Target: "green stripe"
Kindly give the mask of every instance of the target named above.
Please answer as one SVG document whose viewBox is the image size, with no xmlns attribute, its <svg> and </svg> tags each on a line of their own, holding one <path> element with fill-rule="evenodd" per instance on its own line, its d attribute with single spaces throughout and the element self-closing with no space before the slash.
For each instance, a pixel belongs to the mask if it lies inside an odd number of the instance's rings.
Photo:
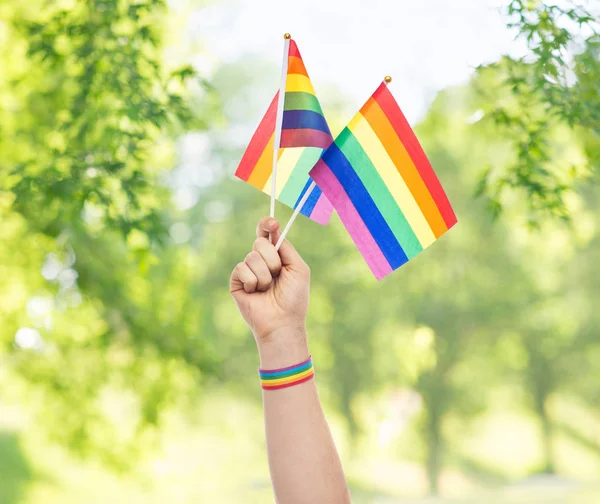
<svg viewBox="0 0 600 504">
<path fill-rule="evenodd" d="M 350 130 L 347 128 L 336 138 L 335 142 L 346 157 L 359 177 L 409 259 L 413 257 L 423 250 L 420 243 L 395 200 L 374 165 Z"/>
<path fill-rule="evenodd" d="M 288 180 L 283 188 L 279 197 L 279 201 L 293 208 L 309 178 L 308 172 L 312 169 L 319 159 L 322 153 L 322 148 L 307 147 L 301 155 Z"/>
<path fill-rule="evenodd" d="M 323 116 L 323 113 L 319 102 L 316 96 L 312 94 L 303 92 L 286 92 L 285 94 L 284 111 L 299 110 L 309 110 L 317 113 Z"/>
</svg>

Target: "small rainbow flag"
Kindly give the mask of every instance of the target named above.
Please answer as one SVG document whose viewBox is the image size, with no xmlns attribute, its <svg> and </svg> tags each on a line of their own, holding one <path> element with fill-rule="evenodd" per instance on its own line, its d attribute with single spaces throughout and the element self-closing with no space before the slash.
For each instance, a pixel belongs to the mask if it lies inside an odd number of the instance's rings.
<svg viewBox="0 0 600 504">
<path fill-rule="evenodd" d="M 386 79 L 327 150 L 310 174 L 334 206 L 346 228 L 377 279 L 381 279 L 414 257 L 452 227 L 458 221 L 442 187 L 417 138 L 387 86 Z"/>
<path fill-rule="evenodd" d="M 311 183 L 308 173 L 317 162 L 326 148 L 330 146 L 333 140 L 330 130 L 314 90 L 295 41 L 290 40 L 287 61 L 285 88 L 281 126 L 280 148 L 278 154 L 276 185 L 276 199 L 295 209 Z M 275 140 L 279 91 L 275 96 L 252 138 L 234 175 L 270 195 L 274 144 Z M 323 225 L 327 224 L 334 208 L 319 188 L 315 188 L 301 209 L 300 213 Z"/>
</svg>

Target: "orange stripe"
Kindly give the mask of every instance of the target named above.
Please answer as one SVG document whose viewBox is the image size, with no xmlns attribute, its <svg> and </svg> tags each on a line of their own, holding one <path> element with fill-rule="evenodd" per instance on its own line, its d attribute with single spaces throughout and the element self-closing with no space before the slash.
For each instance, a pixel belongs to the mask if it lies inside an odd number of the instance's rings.
<svg viewBox="0 0 600 504">
<path fill-rule="evenodd" d="M 437 238 L 447 231 L 447 227 L 436 204 L 403 144 L 378 103 L 371 97 L 360 111 L 367 120 L 381 141 L 423 213 L 432 231 Z"/>
<path fill-rule="evenodd" d="M 247 181 L 251 185 L 261 190 L 262 190 L 272 171 L 274 139 L 274 132 L 265 148 L 260 156 Z"/>
<path fill-rule="evenodd" d="M 272 173 L 273 161 L 274 133 L 273 133 L 269 141 L 260 156 L 247 181 L 251 185 L 261 190 L 263 190 Z M 283 153 L 284 149 L 279 149 L 278 155 L 278 159 L 280 159 Z"/>
<path fill-rule="evenodd" d="M 305 66 L 302 59 L 294 56 L 290 56 L 288 60 L 288 74 L 298 74 L 308 76 Z"/>
</svg>

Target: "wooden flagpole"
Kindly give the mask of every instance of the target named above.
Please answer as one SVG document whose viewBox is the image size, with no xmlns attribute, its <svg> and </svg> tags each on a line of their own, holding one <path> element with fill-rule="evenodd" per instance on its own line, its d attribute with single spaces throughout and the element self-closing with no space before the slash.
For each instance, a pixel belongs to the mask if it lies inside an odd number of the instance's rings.
<svg viewBox="0 0 600 504">
<path fill-rule="evenodd" d="M 287 32 L 284 36 L 284 49 L 280 88 L 279 92 L 274 140 L 273 163 L 271 181 L 270 217 L 275 217 L 275 209 L 276 191 L 277 187 L 276 182 L 278 157 L 281 140 L 282 123 L 283 119 L 284 105 L 288 66 L 289 49 L 290 45 L 291 35 Z"/>
</svg>

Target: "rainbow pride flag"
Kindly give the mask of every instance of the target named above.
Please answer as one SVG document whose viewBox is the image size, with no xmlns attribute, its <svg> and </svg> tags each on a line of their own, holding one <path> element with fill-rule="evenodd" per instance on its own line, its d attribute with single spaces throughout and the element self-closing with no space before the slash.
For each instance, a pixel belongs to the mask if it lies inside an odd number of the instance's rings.
<svg viewBox="0 0 600 504">
<path fill-rule="evenodd" d="M 353 240 L 377 279 L 381 279 L 407 262 L 432 243 L 455 224 L 457 219 L 445 193 L 418 140 L 384 81 L 327 150 L 314 168 L 310 171 L 310 175 L 332 203 Z"/>
<path fill-rule="evenodd" d="M 276 186 L 276 199 L 295 209 L 311 183 L 309 172 L 315 165 L 324 151 L 334 141 L 295 41 L 290 40 L 288 56 L 281 128 L 280 147 L 278 154 Z M 235 173 L 237 177 L 270 195 L 274 144 L 275 140 L 279 91 L 275 96 L 252 138 Z M 326 225 L 333 211 L 332 205 L 319 188 L 315 188 L 299 212 L 304 215 L 321 224 Z"/>
</svg>

